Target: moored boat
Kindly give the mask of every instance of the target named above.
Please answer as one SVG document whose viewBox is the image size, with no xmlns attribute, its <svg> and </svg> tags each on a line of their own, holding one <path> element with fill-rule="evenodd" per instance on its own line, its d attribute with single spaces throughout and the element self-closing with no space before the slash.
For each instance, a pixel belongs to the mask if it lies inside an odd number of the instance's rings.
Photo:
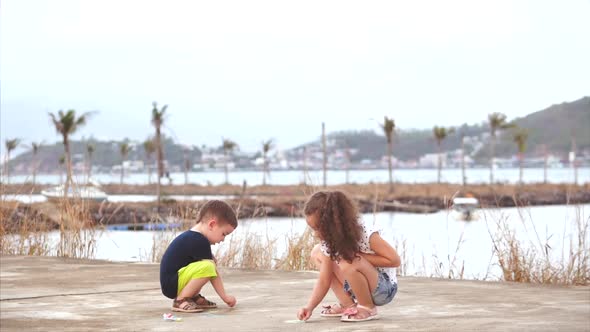
<svg viewBox="0 0 590 332">
<path fill-rule="evenodd" d="M 479 207 L 479 201 L 474 197 L 455 197 L 452 202 L 453 216 L 455 219 L 469 221 L 473 220 L 478 219 L 478 215 L 477 215 L 476 211 Z"/>
<path fill-rule="evenodd" d="M 100 189 L 97 184 L 93 182 L 89 182 L 88 184 L 84 185 L 72 185 L 68 187 L 67 193 L 64 193 L 65 189 L 65 185 L 61 185 L 54 187 L 49 188 L 41 191 L 41 194 L 51 201 L 57 201 L 61 200 L 66 199 L 101 202 L 107 200 L 108 196 L 105 192 Z"/>
</svg>

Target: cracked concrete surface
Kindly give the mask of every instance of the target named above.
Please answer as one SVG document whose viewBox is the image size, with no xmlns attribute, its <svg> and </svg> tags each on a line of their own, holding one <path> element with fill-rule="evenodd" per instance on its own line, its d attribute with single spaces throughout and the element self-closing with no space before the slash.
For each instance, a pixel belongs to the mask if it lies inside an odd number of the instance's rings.
<svg viewBox="0 0 590 332">
<path fill-rule="evenodd" d="M 346 331 L 439 330 L 590 331 L 590 287 L 565 287 L 524 284 L 401 277 L 399 291 L 393 303 L 379 308 L 381 319 L 362 323 L 343 323 L 335 319 L 321 318 L 317 309 L 307 323 L 299 323 L 295 316 L 299 307 L 305 304 L 316 277 L 316 272 L 250 271 L 227 269 L 222 271 L 227 291 L 238 299 L 236 308 L 226 307 L 208 285 L 202 293 L 220 305 L 218 309 L 192 314 L 174 313 L 183 318 L 181 322 L 164 321 L 161 314 L 170 312 L 171 301 L 159 293 L 159 264 L 117 263 L 102 261 L 64 259 L 52 257 L 1 256 L 0 261 L 0 331 L 205 331 Z M 335 302 L 335 298 L 330 292 L 325 302 Z"/>
</svg>

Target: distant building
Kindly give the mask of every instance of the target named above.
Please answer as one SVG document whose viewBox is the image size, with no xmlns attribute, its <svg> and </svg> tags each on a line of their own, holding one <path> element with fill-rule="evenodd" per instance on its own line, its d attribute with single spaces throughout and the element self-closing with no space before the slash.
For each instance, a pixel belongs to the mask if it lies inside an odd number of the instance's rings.
<svg viewBox="0 0 590 332">
<path fill-rule="evenodd" d="M 426 154 L 421 157 L 420 156 L 419 163 L 420 167 L 425 168 L 434 168 L 438 167 L 439 154 L 437 153 L 429 153 L 431 154 Z M 447 157 L 445 153 L 442 153 L 442 167 L 446 167 L 447 161 Z"/>
</svg>

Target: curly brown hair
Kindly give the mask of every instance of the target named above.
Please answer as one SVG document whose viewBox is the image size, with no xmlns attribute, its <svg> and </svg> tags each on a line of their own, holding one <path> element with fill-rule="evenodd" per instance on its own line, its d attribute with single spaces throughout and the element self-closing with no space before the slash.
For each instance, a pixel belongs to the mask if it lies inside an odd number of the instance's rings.
<svg viewBox="0 0 590 332">
<path fill-rule="evenodd" d="M 357 207 L 349 197 L 344 193 L 340 191 L 320 191 L 313 194 L 306 202 L 303 211 L 306 216 L 310 216 L 317 213 L 318 217 L 318 222 L 317 229 L 321 238 L 326 244 L 329 250 L 329 255 L 332 260 L 341 259 L 351 262 L 356 257 L 360 251 L 359 244 L 362 234 L 362 228 L 359 222 L 359 216 Z"/>
</svg>

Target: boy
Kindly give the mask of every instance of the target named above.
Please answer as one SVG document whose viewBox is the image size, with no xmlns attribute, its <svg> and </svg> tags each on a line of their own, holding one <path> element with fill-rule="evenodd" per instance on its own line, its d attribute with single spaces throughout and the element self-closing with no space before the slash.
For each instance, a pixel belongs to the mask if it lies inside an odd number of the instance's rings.
<svg viewBox="0 0 590 332">
<path fill-rule="evenodd" d="M 207 282 L 211 282 L 214 289 L 219 296 L 230 308 L 236 304 L 236 297 L 226 294 L 222 280 L 216 267 L 216 262 L 211 250 L 211 245 L 222 242 L 237 226 L 237 219 L 233 210 L 227 203 L 217 200 L 211 200 L 204 204 L 199 212 L 196 224 L 189 230 L 181 234 L 172 241 L 162 257 L 160 269 L 160 280 L 162 292 L 166 297 L 173 299 L 172 311 L 187 312 L 199 312 L 206 308 L 215 308 L 216 304 L 206 299 L 199 294 L 201 289 Z"/>
</svg>

